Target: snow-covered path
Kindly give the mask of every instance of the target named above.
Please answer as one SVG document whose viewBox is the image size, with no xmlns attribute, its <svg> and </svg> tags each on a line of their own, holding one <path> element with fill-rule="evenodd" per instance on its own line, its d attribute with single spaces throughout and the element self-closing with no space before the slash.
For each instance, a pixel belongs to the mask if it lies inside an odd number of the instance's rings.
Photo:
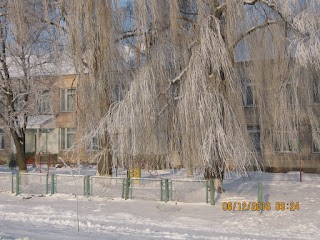
<svg viewBox="0 0 320 240">
<path fill-rule="evenodd" d="M 226 193 L 217 196 L 217 205 L 177 203 L 173 202 L 163 203 L 150 201 L 130 200 L 125 201 L 120 199 L 108 200 L 100 198 L 84 198 L 65 195 L 42 196 L 14 196 L 8 193 L 0 193 L 0 239 L 14 239 L 26 237 L 30 239 L 229 239 L 320 239 L 320 182 L 317 177 L 305 175 L 305 181 L 301 183 L 287 179 L 289 175 L 281 174 L 264 174 L 269 181 L 263 181 L 265 198 L 271 203 L 272 210 L 261 213 L 253 211 L 222 211 L 222 202 L 256 201 L 257 181 L 254 176 L 251 181 L 244 181 L 240 179 L 230 179 L 225 182 Z M 300 211 L 276 211 L 274 206 L 276 201 L 300 202 Z M 78 203 L 80 231 L 77 231 L 77 201 Z"/>
</svg>

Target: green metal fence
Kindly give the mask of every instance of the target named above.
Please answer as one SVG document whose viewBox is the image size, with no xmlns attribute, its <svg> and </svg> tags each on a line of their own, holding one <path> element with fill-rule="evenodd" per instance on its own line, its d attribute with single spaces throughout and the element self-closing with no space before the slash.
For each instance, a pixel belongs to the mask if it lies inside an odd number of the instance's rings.
<svg viewBox="0 0 320 240">
<path fill-rule="evenodd" d="M 89 192 L 91 196 L 107 197 L 111 198 L 122 197 L 123 193 L 123 184 L 124 178 L 111 177 L 99 176 L 90 176 L 89 179 L 89 186 L 90 190 Z"/>
<path fill-rule="evenodd" d="M 24 194 L 48 194 L 49 188 L 49 184 L 47 174 L 35 173 L 24 173 L 18 174 L 17 172 L 16 177 L 16 195 L 23 193 Z"/>
<path fill-rule="evenodd" d="M 129 181 L 130 184 L 129 189 L 130 198 L 133 199 L 152 200 L 156 201 L 160 201 L 162 192 L 161 191 L 161 185 L 162 181 L 161 179 L 143 178 L 131 178 Z"/>
<path fill-rule="evenodd" d="M 75 175 L 57 174 L 53 174 L 51 178 L 51 183 L 52 185 L 51 190 L 51 194 L 60 193 L 65 194 L 84 195 L 88 195 L 90 194 L 90 190 L 88 190 L 88 186 L 87 181 L 88 181 L 88 177 L 84 175 Z"/>
<path fill-rule="evenodd" d="M 215 190 L 213 181 L 199 180 L 164 179 L 142 178 L 122 178 L 102 176 L 69 175 L 63 174 L 53 174 L 51 175 L 35 173 L 20 173 L 14 174 L 10 173 L 0 173 L 0 191 L 7 191 L 16 192 L 16 195 L 21 194 L 54 194 L 58 193 L 88 196 L 96 196 L 113 198 L 120 197 L 124 199 L 137 199 L 159 201 L 165 201 L 163 202 L 173 201 L 195 203 L 207 202 L 214 206 L 215 202 Z M 261 186 L 259 186 L 259 197 L 261 194 Z"/>
<path fill-rule="evenodd" d="M 262 182 L 259 182 L 258 185 L 258 203 L 262 203 L 264 202 L 263 191 L 263 186 Z M 261 208 L 261 213 L 263 210 L 263 208 Z"/>
<path fill-rule="evenodd" d="M 13 173 L 11 172 L 0 172 L 0 191 L 5 192 L 14 192 L 14 181 L 15 177 Z"/>
<path fill-rule="evenodd" d="M 169 180 L 167 179 L 161 179 L 161 192 L 160 201 L 168 202 L 170 199 L 169 183 Z"/>
<path fill-rule="evenodd" d="M 170 200 L 173 201 L 183 202 L 196 203 L 201 203 L 208 202 L 208 181 L 204 180 L 184 180 L 176 179 L 178 180 L 172 179 L 174 180 L 170 180 L 169 188 L 170 196 Z"/>
</svg>

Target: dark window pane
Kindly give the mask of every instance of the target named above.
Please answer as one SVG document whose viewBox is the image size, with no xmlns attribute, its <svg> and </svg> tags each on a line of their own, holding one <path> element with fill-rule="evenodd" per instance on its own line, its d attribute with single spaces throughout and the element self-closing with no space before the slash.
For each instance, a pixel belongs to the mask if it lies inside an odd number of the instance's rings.
<svg viewBox="0 0 320 240">
<path fill-rule="evenodd" d="M 75 133 L 68 133 L 67 136 L 67 148 L 71 148 L 72 146 L 75 142 Z"/>
<path fill-rule="evenodd" d="M 61 145 L 61 149 L 65 149 L 65 128 L 61 128 L 61 133 L 60 137 Z"/>
<path fill-rule="evenodd" d="M 260 140 L 260 132 L 251 132 L 249 133 L 250 139 L 255 148 L 257 152 L 260 152 L 261 151 Z"/>
<path fill-rule="evenodd" d="M 0 129 L 0 149 L 4 149 L 4 134 L 3 129 Z"/>
<path fill-rule="evenodd" d="M 252 106 L 253 104 L 253 99 L 252 86 L 246 86 L 246 106 Z"/>
<path fill-rule="evenodd" d="M 313 81 L 313 99 L 314 103 L 320 103 L 320 96 L 319 83 L 317 78 L 314 78 Z"/>
<path fill-rule="evenodd" d="M 75 102 L 75 96 L 70 94 L 68 94 L 67 99 L 67 111 L 72 111 L 74 110 Z"/>
<path fill-rule="evenodd" d="M 61 111 L 65 111 L 66 110 L 65 107 L 65 89 L 61 89 L 60 92 L 60 109 Z"/>
</svg>

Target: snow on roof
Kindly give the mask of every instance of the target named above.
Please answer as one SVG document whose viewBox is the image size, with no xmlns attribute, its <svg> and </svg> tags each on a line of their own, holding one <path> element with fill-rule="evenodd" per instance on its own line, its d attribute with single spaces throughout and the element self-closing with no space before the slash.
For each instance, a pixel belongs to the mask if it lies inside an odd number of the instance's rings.
<svg viewBox="0 0 320 240">
<path fill-rule="evenodd" d="M 25 57 L 28 58 L 30 73 L 33 76 L 37 76 L 60 75 L 64 75 L 75 74 L 76 70 L 73 64 L 73 60 L 64 54 L 61 54 L 57 60 L 53 60 L 51 56 L 47 55 L 39 56 L 33 55 Z M 11 56 L 6 59 L 9 70 L 10 77 L 17 78 L 24 76 L 22 64 L 21 60 L 17 57 Z"/>
<path fill-rule="evenodd" d="M 54 115 L 39 115 L 35 116 L 28 116 L 27 129 L 32 129 L 49 128 L 55 128 L 55 120 Z"/>
</svg>

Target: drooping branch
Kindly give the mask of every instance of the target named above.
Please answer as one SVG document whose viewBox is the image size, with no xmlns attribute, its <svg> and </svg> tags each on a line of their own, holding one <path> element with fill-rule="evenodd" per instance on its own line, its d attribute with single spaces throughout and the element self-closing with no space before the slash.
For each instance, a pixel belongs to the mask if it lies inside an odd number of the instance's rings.
<svg viewBox="0 0 320 240">
<path fill-rule="evenodd" d="M 223 13 L 224 11 L 225 13 L 227 5 L 228 4 L 224 3 L 220 5 L 215 9 L 215 17 L 219 19 L 220 17 Z"/>
<path fill-rule="evenodd" d="M 258 2 L 260 2 L 267 5 L 268 7 L 273 8 L 275 7 L 275 4 L 271 3 L 267 2 L 269 1 L 263 0 L 252 0 L 250 1 L 246 0 L 248 1 L 243 1 L 243 4 L 246 5 L 254 5 Z"/>
<path fill-rule="evenodd" d="M 254 5 L 259 2 L 259 3 L 263 4 L 271 9 L 276 12 L 281 19 L 293 30 L 297 32 L 299 32 L 297 28 L 291 23 L 293 22 L 288 21 L 285 17 L 277 7 L 274 3 L 271 3 L 266 0 L 253 0 L 251 1 L 244 1 L 243 3 L 246 5 Z"/>
<path fill-rule="evenodd" d="M 278 22 L 276 21 L 266 21 L 264 24 L 258 25 L 251 28 L 245 32 L 240 35 L 234 43 L 233 46 L 233 48 L 235 48 L 239 42 L 245 38 L 247 36 L 256 31 L 260 29 L 262 29 L 270 25 L 275 24 Z"/>
</svg>

